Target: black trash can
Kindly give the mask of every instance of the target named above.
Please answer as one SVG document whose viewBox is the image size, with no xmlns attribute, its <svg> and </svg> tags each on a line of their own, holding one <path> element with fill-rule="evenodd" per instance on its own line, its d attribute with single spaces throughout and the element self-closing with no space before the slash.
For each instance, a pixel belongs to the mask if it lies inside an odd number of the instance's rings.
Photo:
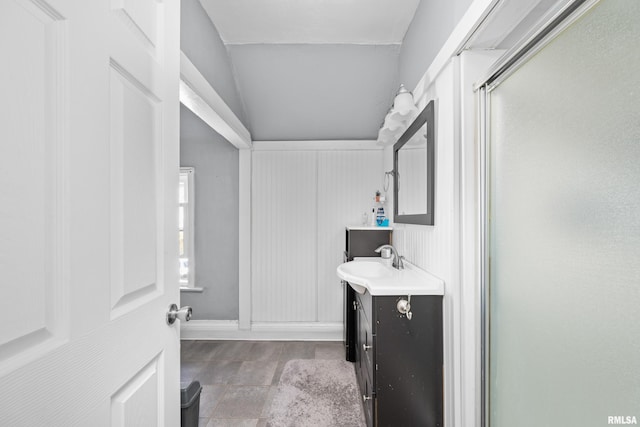
<svg viewBox="0 0 640 427">
<path fill-rule="evenodd" d="M 198 381 L 192 381 L 189 385 L 181 384 L 181 427 L 198 427 L 199 419 L 199 408 L 200 396 L 202 388 Z"/>
</svg>

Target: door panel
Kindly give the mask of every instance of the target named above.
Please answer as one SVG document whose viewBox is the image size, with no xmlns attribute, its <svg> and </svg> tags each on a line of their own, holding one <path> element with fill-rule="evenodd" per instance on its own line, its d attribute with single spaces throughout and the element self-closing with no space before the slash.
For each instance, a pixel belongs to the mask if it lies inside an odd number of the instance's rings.
<svg viewBox="0 0 640 427">
<path fill-rule="evenodd" d="M 142 369 L 111 397 L 111 405 L 112 427 L 128 426 L 138 426 L 142 427 L 158 425 L 158 420 L 162 418 L 158 404 L 162 399 L 162 391 L 164 387 L 163 360 L 161 355 Z"/>
<path fill-rule="evenodd" d="M 158 201 L 160 187 L 158 179 L 162 160 L 160 154 L 160 101 L 128 74 L 112 67 L 110 104 L 111 108 L 111 169 L 111 238 L 112 302 L 115 313 L 126 312 L 154 296 L 158 290 L 158 259 L 162 257 L 157 242 L 160 208 Z"/>
<path fill-rule="evenodd" d="M 62 93 L 66 86 L 61 72 L 64 65 L 64 50 L 60 48 L 65 38 L 60 15 L 51 10 L 36 6 L 29 2 L 10 2 L 3 3 L 0 20 L 0 36 L 2 40 L 19 39 L 22 43 L 2 43 L 3 62 L 11 65 L 0 68 L 0 92 L 5 100 L 0 107 L 1 126 L 0 131 L 0 216 L 3 222 L 0 230 L 0 275 L 2 279 L 3 313 L 8 318 L 21 320 L 11 327 L 0 327 L 0 374 L 49 350 L 67 335 L 65 302 L 68 286 L 63 276 L 62 262 L 67 256 L 63 240 L 64 229 L 62 210 L 64 201 L 61 185 L 61 175 L 64 159 L 59 154 L 64 151 L 66 142 L 60 136 L 66 120 Z M 20 80 L 29 82 L 28 88 L 17 84 Z"/>
<path fill-rule="evenodd" d="M 158 31 L 162 23 L 157 21 L 163 18 L 160 9 L 163 5 L 155 0 L 111 0 L 111 6 L 113 11 L 122 22 L 129 27 L 133 36 L 138 37 L 141 44 L 155 53 L 158 46 L 158 41 L 161 35 Z"/>
<path fill-rule="evenodd" d="M 8 0 L 0 3 L 0 49 L 6 62 L 0 69 L 0 88 L 5 101 L 0 108 L 0 254 L 0 298 L 5 305 L 0 337 L 0 424 L 14 426 L 124 426 L 179 426 L 179 323 L 169 327 L 164 320 L 169 304 L 178 302 L 177 219 L 179 84 L 179 1 L 134 1 Z"/>
</svg>

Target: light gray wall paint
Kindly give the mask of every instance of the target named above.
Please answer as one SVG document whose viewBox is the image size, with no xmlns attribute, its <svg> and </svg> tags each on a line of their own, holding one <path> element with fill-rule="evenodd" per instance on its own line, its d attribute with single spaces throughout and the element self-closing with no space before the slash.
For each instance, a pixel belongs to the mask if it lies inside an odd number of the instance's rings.
<svg viewBox="0 0 640 427">
<path fill-rule="evenodd" d="M 201 4 L 198 0 L 181 0 L 181 49 L 236 115 L 246 126 L 245 115 L 244 111 L 234 78 L 233 68 L 226 49 L 217 30 L 212 23 Z"/>
<path fill-rule="evenodd" d="M 187 108 L 181 105 L 180 115 L 181 129 L 180 165 L 195 168 L 194 182 L 195 188 L 195 222 L 196 286 L 206 287 L 204 293 L 181 293 L 181 304 L 193 306 L 193 319 L 222 320 L 238 320 L 238 265 L 239 195 L 238 179 L 239 173 L 238 150 L 213 130 Z"/>
<path fill-rule="evenodd" d="M 379 128 L 398 88 L 398 63 L 400 52 L 400 45 L 250 45 L 229 45 L 228 50 L 236 71 L 239 91 L 246 104 L 246 117 L 254 140 L 334 140 L 375 139 Z"/>
<path fill-rule="evenodd" d="M 181 105 L 181 165 L 195 167 L 196 210 L 195 215 L 196 286 L 206 287 L 204 293 L 181 293 L 181 304 L 193 306 L 195 319 L 220 320 L 238 319 L 238 203 L 239 197 L 238 176 L 239 166 L 237 149 L 230 144 L 185 107 Z M 241 121 L 246 122 L 245 115 L 235 82 L 232 65 L 225 47 L 218 33 L 198 0 L 181 0 L 181 46 L 182 50 Z"/>
<path fill-rule="evenodd" d="M 399 64 L 399 78 L 408 90 L 413 90 L 466 11 L 473 0 L 422 0 L 416 12 L 403 41 Z"/>
</svg>

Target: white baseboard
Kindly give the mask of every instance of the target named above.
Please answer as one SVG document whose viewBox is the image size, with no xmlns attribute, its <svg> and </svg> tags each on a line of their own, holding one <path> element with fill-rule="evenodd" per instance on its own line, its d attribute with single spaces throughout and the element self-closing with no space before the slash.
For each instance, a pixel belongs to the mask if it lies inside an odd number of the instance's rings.
<svg viewBox="0 0 640 427">
<path fill-rule="evenodd" d="M 181 339 L 186 340 L 258 340 L 281 341 L 343 341 L 343 322 L 252 322 L 250 330 L 239 330 L 238 320 L 193 320 L 189 322 L 181 324 Z"/>
</svg>

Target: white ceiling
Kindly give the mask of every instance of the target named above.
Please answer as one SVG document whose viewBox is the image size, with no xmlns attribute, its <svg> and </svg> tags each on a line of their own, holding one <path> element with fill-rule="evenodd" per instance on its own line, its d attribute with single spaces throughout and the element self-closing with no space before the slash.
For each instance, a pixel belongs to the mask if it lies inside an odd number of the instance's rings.
<svg viewBox="0 0 640 427">
<path fill-rule="evenodd" d="M 397 44 L 401 43 L 410 24 L 420 0 L 199 0 L 219 32 L 225 44 Z"/>
</svg>

